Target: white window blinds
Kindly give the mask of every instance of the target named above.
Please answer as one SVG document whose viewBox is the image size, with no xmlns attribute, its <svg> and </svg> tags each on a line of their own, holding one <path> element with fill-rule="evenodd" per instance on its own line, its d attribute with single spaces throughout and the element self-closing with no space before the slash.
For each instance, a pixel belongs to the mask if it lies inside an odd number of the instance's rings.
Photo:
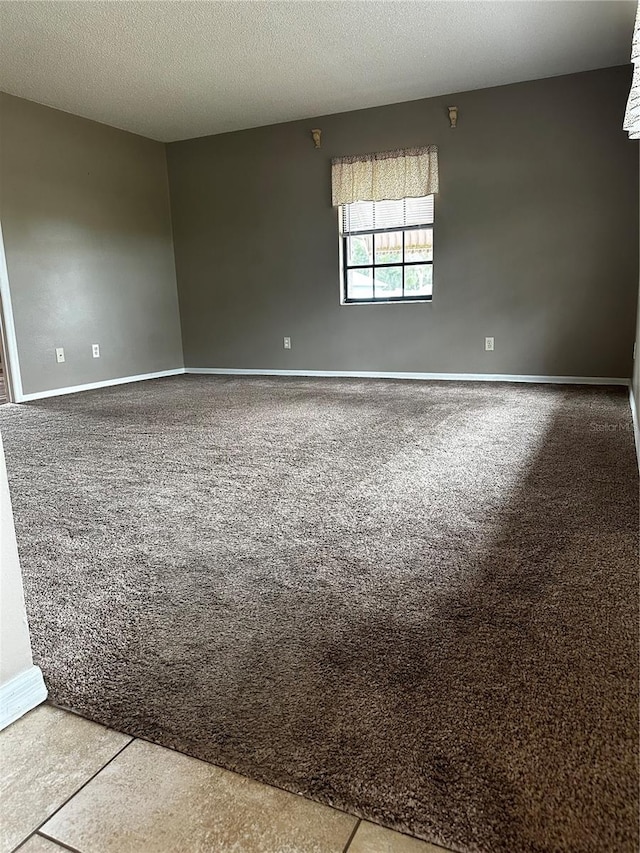
<svg viewBox="0 0 640 853">
<path fill-rule="evenodd" d="M 332 159 L 332 204 L 336 206 L 365 201 L 400 200 L 406 198 L 419 198 L 438 192 L 438 155 L 436 145 L 426 147 L 396 150 L 378 153 Z"/>
<path fill-rule="evenodd" d="M 341 230 L 343 234 L 352 234 L 360 232 L 370 233 L 375 231 L 393 229 L 401 230 L 405 228 L 432 224 L 434 220 L 434 199 L 433 194 L 418 198 L 407 198 L 399 200 L 367 201 L 360 201 L 343 205 L 341 209 Z"/>
</svg>

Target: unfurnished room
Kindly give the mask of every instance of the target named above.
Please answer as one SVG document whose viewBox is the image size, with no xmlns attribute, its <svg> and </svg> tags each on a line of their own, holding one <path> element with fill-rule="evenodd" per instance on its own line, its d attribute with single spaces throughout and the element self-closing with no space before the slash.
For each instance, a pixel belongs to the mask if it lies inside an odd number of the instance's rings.
<svg viewBox="0 0 640 853">
<path fill-rule="evenodd" d="M 639 243 L 640 21 L 636 0 L 243 0 L 79 2 L 0 0 L 0 853 L 639 853 L 639 542 L 640 374 Z"/>
</svg>

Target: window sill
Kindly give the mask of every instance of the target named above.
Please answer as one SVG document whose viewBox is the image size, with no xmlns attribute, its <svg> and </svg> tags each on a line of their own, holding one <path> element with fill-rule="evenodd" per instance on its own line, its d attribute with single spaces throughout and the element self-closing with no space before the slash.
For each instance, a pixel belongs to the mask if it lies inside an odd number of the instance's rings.
<svg viewBox="0 0 640 853">
<path fill-rule="evenodd" d="M 342 300 L 340 303 L 341 306 L 385 305 L 429 304 L 433 301 L 433 297 L 426 297 L 428 298 L 410 299 L 382 300 L 352 300 L 348 301 Z"/>
</svg>

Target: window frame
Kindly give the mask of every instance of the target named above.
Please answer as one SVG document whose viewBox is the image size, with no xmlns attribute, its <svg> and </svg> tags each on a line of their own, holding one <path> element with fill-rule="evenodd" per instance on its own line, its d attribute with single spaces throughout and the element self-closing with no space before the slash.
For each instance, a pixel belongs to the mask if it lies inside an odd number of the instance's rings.
<svg viewBox="0 0 640 853">
<path fill-rule="evenodd" d="M 435 246 L 435 208 L 432 222 L 402 227 L 395 226 L 386 228 L 366 229 L 342 233 L 342 227 L 343 215 L 342 206 L 339 206 L 339 223 L 340 227 L 342 280 L 341 285 L 342 297 L 341 304 L 375 304 L 429 302 L 433 301 L 433 269 L 435 253 L 434 247 L 431 260 L 405 261 L 405 232 L 430 229 L 433 235 L 433 246 Z M 402 262 L 376 263 L 375 240 L 374 236 L 372 263 L 348 265 L 348 237 L 367 235 L 374 235 L 378 233 L 390 233 L 402 231 Z M 348 293 L 348 274 L 350 270 L 374 270 L 391 267 L 402 267 L 402 296 L 375 298 L 375 273 L 372 277 L 373 298 L 349 298 Z M 432 269 L 432 293 L 428 295 L 406 295 L 404 290 L 405 284 L 405 267 L 430 265 Z"/>
</svg>

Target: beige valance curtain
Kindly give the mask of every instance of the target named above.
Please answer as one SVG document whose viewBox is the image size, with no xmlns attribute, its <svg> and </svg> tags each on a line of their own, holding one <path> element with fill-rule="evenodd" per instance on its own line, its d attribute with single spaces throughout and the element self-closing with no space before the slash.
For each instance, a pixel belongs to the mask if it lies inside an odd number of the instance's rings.
<svg viewBox="0 0 640 853">
<path fill-rule="evenodd" d="M 640 139 L 640 4 L 637 11 L 633 37 L 632 41 L 631 60 L 634 65 L 633 79 L 624 120 L 624 128 L 632 139 Z"/>
<path fill-rule="evenodd" d="M 338 158 L 332 159 L 332 204 L 336 206 L 361 201 L 371 201 L 394 200 L 411 197 L 421 197 L 438 192 L 438 159 L 437 146 L 432 145 L 425 147 L 404 149 L 364 155 Z"/>
</svg>

